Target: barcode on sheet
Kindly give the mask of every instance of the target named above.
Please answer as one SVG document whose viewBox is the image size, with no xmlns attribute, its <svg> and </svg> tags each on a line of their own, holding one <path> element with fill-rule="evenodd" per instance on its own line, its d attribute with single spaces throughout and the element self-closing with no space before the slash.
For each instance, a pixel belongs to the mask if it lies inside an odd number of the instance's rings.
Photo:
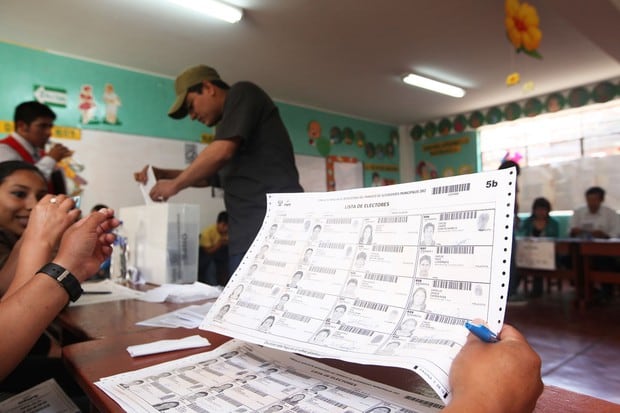
<svg viewBox="0 0 620 413">
<path fill-rule="evenodd" d="M 331 274 L 335 274 L 337 270 L 335 269 L 337 268 L 327 267 L 315 266 L 311 266 L 309 269 L 309 271 L 313 272 Z"/>
<path fill-rule="evenodd" d="M 329 218 L 326 220 L 326 224 L 351 224 L 352 220 L 352 218 Z"/>
<path fill-rule="evenodd" d="M 360 335 L 369 336 L 373 334 L 373 330 L 351 326 L 345 325 L 341 325 L 338 330 L 344 332 L 346 332 Z"/>
<path fill-rule="evenodd" d="M 319 243 L 319 248 L 336 249 L 343 249 L 345 248 L 345 244 L 343 243 L 339 243 L 322 241 L 320 242 Z"/>
<path fill-rule="evenodd" d="M 338 408 L 343 409 L 347 408 L 348 406 L 346 405 L 331 399 L 325 397 L 321 395 L 317 395 L 316 394 L 315 399 L 323 401 Z"/>
<path fill-rule="evenodd" d="M 470 183 L 466 183 L 462 184 L 456 184 L 438 187 L 434 187 L 432 190 L 432 194 L 434 195 L 439 194 L 443 194 L 456 192 L 460 192 L 469 191 L 470 189 Z"/>
<path fill-rule="evenodd" d="M 265 265 L 278 267 L 282 267 L 281 268 L 286 266 L 286 262 L 284 262 L 273 260 L 266 260 L 263 262 L 264 264 Z"/>
<path fill-rule="evenodd" d="M 357 392 L 353 390 L 347 388 L 337 387 L 336 389 L 341 392 L 355 396 L 359 398 L 361 398 L 365 399 L 369 396 L 363 393 Z"/>
<path fill-rule="evenodd" d="M 439 409 L 444 409 L 445 407 L 444 405 L 432 402 L 414 397 L 415 396 L 408 396 L 408 395 L 404 398 L 414 401 L 427 407 L 431 407 Z"/>
<path fill-rule="evenodd" d="M 270 283 L 258 280 L 253 280 L 249 283 L 252 285 L 259 287 L 267 288 L 271 289 L 274 285 L 273 283 Z"/>
<path fill-rule="evenodd" d="M 296 245 L 296 241 L 294 240 L 288 240 L 280 239 L 276 239 L 273 244 L 284 245 L 292 246 Z"/>
<path fill-rule="evenodd" d="M 228 403 L 232 404 L 233 406 L 238 407 L 242 406 L 243 405 L 239 402 L 237 400 L 225 395 L 221 393 L 216 396 L 216 397 L 225 401 Z"/>
<path fill-rule="evenodd" d="M 385 252 L 398 253 L 402 253 L 404 250 L 404 246 L 402 245 L 375 245 L 372 247 L 372 251 Z"/>
<path fill-rule="evenodd" d="M 433 288 L 451 289 L 456 290 L 460 290 L 471 291 L 472 287 L 472 282 L 466 281 L 441 280 L 440 280 L 435 279 L 433 282 Z"/>
<path fill-rule="evenodd" d="M 408 222 L 408 216 L 389 216 L 387 217 L 379 217 L 377 222 L 381 224 L 386 223 L 404 223 Z"/>
<path fill-rule="evenodd" d="M 428 313 L 425 320 L 437 322 L 445 324 L 457 325 L 464 325 L 467 320 L 461 318 L 443 315 L 440 314 Z"/>
<path fill-rule="evenodd" d="M 463 211 L 445 212 L 440 214 L 440 220 L 456 220 L 471 219 L 475 219 L 477 216 L 477 211 L 475 210 L 470 210 L 468 211 Z"/>
<path fill-rule="evenodd" d="M 437 246 L 437 254 L 474 254 L 474 246 L 468 245 L 457 245 L 453 246 Z"/>
<path fill-rule="evenodd" d="M 456 343 L 453 340 L 436 338 L 422 337 L 413 337 L 410 341 L 413 343 L 432 344 L 443 345 L 447 345 L 451 347 Z"/>
<path fill-rule="evenodd" d="M 246 384 L 241 387 L 262 397 L 265 397 L 269 395 L 265 393 L 255 387 L 251 385 Z"/>
<path fill-rule="evenodd" d="M 310 317 L 295 313 L 289 312 L 284 312 L 283 317 L 286 318 L 298 321 L 305 323 L 308 323 L 311 319 Z"/>
<path fill-rule="evenodd" d="M 373 273 L 366 273 L 364 277 L 364 278 L 369 280 L 385 282 L 396 283 L 398 279 L 398 276 L 394 275 L 387 274 Z"/>
<path fill-rule="evenodd" d="M 237 307 L 238 306 L 254 310 L 257 310 L 261 307 L 257 304 L 245 301 L 238 301 L 237 303 Z"/>
<path fill-rule="evenodd" d="M 301 289 L 297 291 L 298 296 L 299 295 L 306 296 L 308 297 L 322 299 L 325 297 L 325 293 L 320 292 L 311 290 L 303 289 Z"/>
<path fill-rule="evenodd" d="M 370 309 L 378 311 L 386 312 L 388 310 L 389 306 L 381 303 L 379 303 L 363 300 L 356 299 L 354 303 L 354 306 Z"/>
</svg>

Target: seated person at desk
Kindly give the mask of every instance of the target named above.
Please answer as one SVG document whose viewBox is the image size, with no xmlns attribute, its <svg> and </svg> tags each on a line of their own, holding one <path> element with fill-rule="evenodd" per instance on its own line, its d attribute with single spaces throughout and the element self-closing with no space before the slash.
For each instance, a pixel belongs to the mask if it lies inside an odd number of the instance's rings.
<svg viewBox="0 0 620 413">
<path fill-rule="evenodd" d="M 591 187 L 585 192 L 586 202 L 587 205 L 576 210 L 574 212 L 570 222 L 570 236 L 588 239 L 593 238 L 607 239 L 620 236 L 620 218 L 616 212 L 612 209 L 602 205 L 605 197 L 605 190 L 600 187 Z M 616 270 L 618 265 L 616 261 L 613 257 L 599 256 L 594 259 L 593 264 L 597 269 L 604 270 Z M 613 291 L 614 285 L 610 283 L 603 283 L 599 295 L 599 299 L 604 302 L 613 296 Z"/>
<path fill-rule="evenodd" d="M 559 223 L 553 218 L 549 214 L 551 210 L 551 204 L 545 197 L 539 197 L 534 200 L 532 207 L 532 215 L 521 222 L 517 235 L 529 237 L 544 237 L 555 238 L 559 237 Z M 543 277 L 535 275 L 531 297 L 540 297 L 543 292 Z"/>
<path fill-rule="evenodd" d="M 223 211 L 218 214 L 216 223 L 204 229 L 200 235 L 199 266 L 199 280 L 210 285 L 226 285 L 229 279 L 228 262 L 228 215 L 226 211 Z M 215 275 L 213 275 L 213 269 L 211 265 L 212 263 L 215 270 Z"/>
<path fill-rule="evenodd" d="M 601 238 L 606 239 L 620 235 L 620 218 L 616 212 L 612 209 L 602 205 L 605 197 L 605 190 L 600 187 L 591 187 L 585 193 L 586 203 L 587 205 L 575 210 L 570 221 L 570 236 L 584 238 Z"/>
<path fill-rule="evenodd" d="M 37 203 L 47 192 L 47 184 L 43 175 L 36 166 L 22 161 L 6 161 L 0 163 L 0 298 L 4 295 L 13 279 L 17 259 L 21 246 L 20 238 L 26 227 L 32 210 Z M 48 336 L 43 334 L 31 349 L 30 354 L 39 355 L 49 355 L 59 357 L 61 348 L 52 346 L 52 342 Z"/>
<path fill-rule="evenodd" d="M 56 366 L 25 371 L 16 368 L 46 328 L 71 299 L 76 300 L 81 292 L 78 284 L 94 274 L 103 260 L 110 256 L 114 235 L 108 232 L 120 224 L 118 220 L 114 219 L 112 210 L 103 210 L 93 213 L 76 223 L 76 219 L 80 213 L 79 209 L 75 209 L 73 200 L 63 195 L 46 195 L 33 209 L 27 227 L 22 236 L 19 254 L 16 258 L 14 277 L 0 303 L 0 341 L 2 345 L 0 352 L 0 381 L 4 391 L 10 391 L 6 387 L 14 387 L 21 378 L 24 388 L 13 388 L 14 392 L 22 391 L 53 376 L 51 367 L 63 368 L 60 359 Z M 56 378 L 62 388 L 70 393 L 63 382 L 63 376 Z M 47 264 L 57 245 L 60 245 L 52 263 Z M 62 276 L 62 281 L 56 281 Z"/>
</svg>

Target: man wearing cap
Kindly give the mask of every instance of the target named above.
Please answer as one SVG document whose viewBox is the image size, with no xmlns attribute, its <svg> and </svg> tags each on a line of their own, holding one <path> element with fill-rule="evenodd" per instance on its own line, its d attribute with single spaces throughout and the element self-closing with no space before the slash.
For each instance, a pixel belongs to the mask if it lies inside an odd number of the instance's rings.
<svg viewBox="0 0 620 413">
<path fill-rule="evenodd" d="M 229 235 L 230 273 L 234 271 L 257 234 L 265 215 L 267 193 L 292 192 L 304 191 L 300 185 L 291 142 L 278 110 L 269 96 L 255 84 L 248 82 L 239 82 L 230 86 L 223 81 L 215 69 L 202 65 L 187 69 L 177 77 L 175 83 L 176 100 L 167 114 L 172 118 L 181 119 L 189 114 L 190 118 L 211 127 L 217 125 L 214 141 L 206 147 L 185 170 L 153 168 L 158 181 L 149 194 L 154 201 L 164 201 L 186 188 L 193 186 L 206 186 L 219 180 L 225 193 L 224 200 L 229 216 Z M 147 166 L 133 175 L 136 180 L 145 184 Z"/>
</svg>

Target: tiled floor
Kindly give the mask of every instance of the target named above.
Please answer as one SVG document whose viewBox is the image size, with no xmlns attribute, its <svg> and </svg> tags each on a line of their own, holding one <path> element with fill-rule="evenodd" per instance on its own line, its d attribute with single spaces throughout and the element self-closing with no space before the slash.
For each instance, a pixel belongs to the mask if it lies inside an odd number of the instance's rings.
<svg viewBox="0 0 620 413">
<path fill-rule="evenodd" d="M 565 284 L 562 292 L 555 291 L 540 298 L 529 300 L 526 305 L 508 305 L 505 322 L 513 325 L 523 333 L 542 359 L 542 375 L 545 384 L 564 388 L 576 392 L 586 394 L 620 404 L 620 297 L 604 305 L 595 305 L 581 311 L 572 305 L 575 290 Z"/>
</svg>

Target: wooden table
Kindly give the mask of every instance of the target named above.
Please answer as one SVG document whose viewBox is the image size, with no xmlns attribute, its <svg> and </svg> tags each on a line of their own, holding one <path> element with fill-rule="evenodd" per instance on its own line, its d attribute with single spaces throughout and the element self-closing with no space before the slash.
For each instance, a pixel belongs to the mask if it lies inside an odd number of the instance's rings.
<svg viewBox="0 0 620 413">
<path fill-rule="evenodd" d="M 86 393 L 96 409 L 102 412 L 122 412 L 123 410 L 103 392 L 96 387 L 93 383 L 103 377 L 150 366 L 205 351 L 211 350 L 229 340 L 229 338 L 215 333 L 199 330 L 157 328 L 121 336 L 74 344 L 63 349 L 63 358 L 69 370 Z M 535 412 L 558 413 L 581 413 L 586 412 L 609 413 L 620 413 L 620 406 L 603 400 L 551 386 L 546 386 L 543 394 L 537 404 Z M 408 370 L 389 367 L 365 366 L 334 360 L 320 360 L 327 364 L 372 380 L 379 381 L 406 390 L 412 390 L 423 381 L 418 375 Z M 178 351 L 136 358 L 131 358 L 126 350 L 126 346 L 164 339 L 180 338 L 195 334 L 199 334 L 209 339 L 213 346 L 205 348 Z"/>
<path fill-rule="evenodd" d="M 556 256 L 564 256 L 570 264 L 570 268 L 558 268 L 551 270 L 517 267 L 525 276 L 541 276 L 546 278 L 565 279 L 571 280 L 575 287 L 576 293 L 576 303 L 582 310 L 592 303 L 592 283 L 597 282 L 620 283 L 620 272 L 607 269 L 603 270 L 595 270 L 592 265 L 597 257 L 620 257 L 620 240 L 615 239 L 609 240 L 585 240 L 574 238 L 554 239 Z"/>
<path fill-rule="evenodd" d="M 579 244 L 579 254 L 583 261 L 584 287 L 584 299 L 587 305 L 593 300 L 592 287 L 593 282 L 620 284 L 620 273 L 614 268 L 596 268 L 596 261 L 602 257 L 620 257 L 620 243 L 616 240 L 602 240 L 598 241 L 584 241 Z M 608 264 L 613 267 L 612 263 Z"/>
<path fill-rule="evenodd" d="M 71 344 L 82 341 L 117 336 L 124 334 L 148 330 L 155 328 L 148 326 L 139 326 L 135 323 L 141 321 L 194 304 L 201 305 L 209 300 L 204 300 L 188 303 L 179 304 L 169 303 L 153 303 L 132 299 L 127 300 L 113 301 L 66 308 L 59 315 L 51 326 L 52 330 L 58 337 L 63 345 Z"/>
</svg>

